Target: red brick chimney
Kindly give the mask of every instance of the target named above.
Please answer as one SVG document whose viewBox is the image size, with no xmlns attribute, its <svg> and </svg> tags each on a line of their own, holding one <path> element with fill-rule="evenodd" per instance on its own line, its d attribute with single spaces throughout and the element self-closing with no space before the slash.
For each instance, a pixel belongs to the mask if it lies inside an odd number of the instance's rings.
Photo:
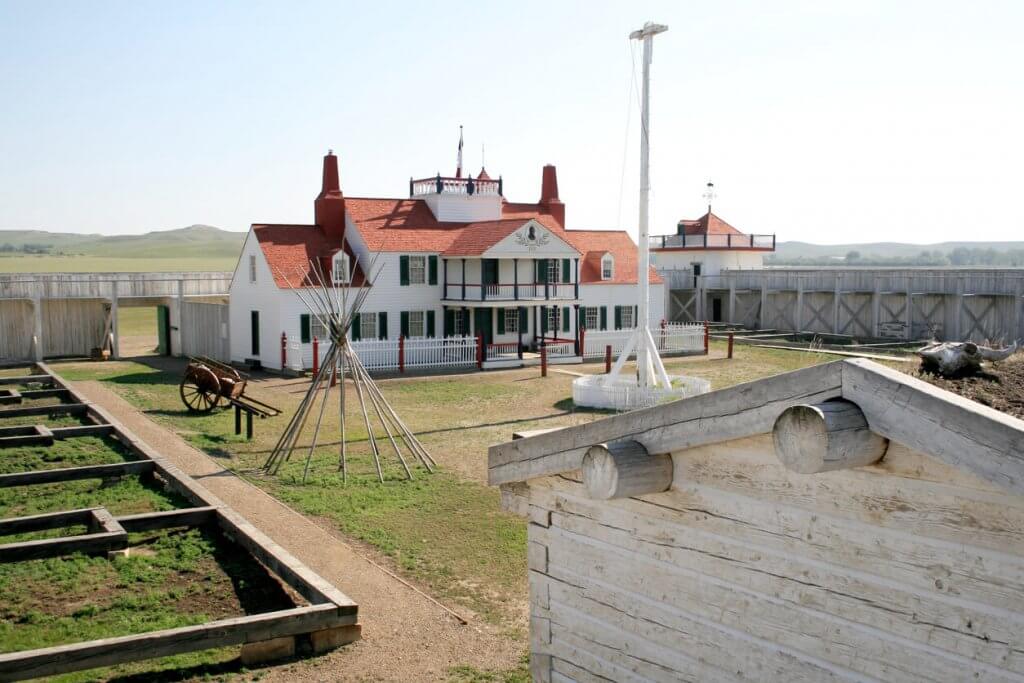
<svg viewBox="0 0 1024 683">
<path fill-rule="evenodd" d="M 323 159 L 323 168 L 322 189 L 315 201 L 315 222 L 321 229 L 329 240 L 340 242 L 344 235 L 345 225 L 345 201 L 340 186 L 338 160 L 331 149 Z"/>
<path fill-rule="evenodd" d="M 550 214 L 559 224 L 563 229 L 565 226 L 565 206 L 558 196 L 558 190 L 556 168 L 554 165 L 548 164 L 543 167 L 541 198 L 539 202 L 543 211 Z"/>
</svg>

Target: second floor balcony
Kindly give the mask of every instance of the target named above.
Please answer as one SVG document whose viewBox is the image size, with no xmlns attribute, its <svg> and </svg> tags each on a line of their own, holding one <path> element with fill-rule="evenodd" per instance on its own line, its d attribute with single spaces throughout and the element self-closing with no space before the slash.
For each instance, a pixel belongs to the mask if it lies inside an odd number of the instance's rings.
<svg viewBox="0 0 1024 683">
<path fill-rule="evenodd" d="M 774 234 L 702 234 L 687 235 L 658 235 L 649 237 L 649 247 L 654 250 L 663 249 L 687 249 L 702 250 L 706 249 L 725 250 L 748 250 L 775 251 L 776 238 Z"/>
<path fill-rule="evenodd" d="M 447 301 L 499 302 L 532 301 L 571 301 L 579 298 L 578 282 L 539 282 L 512 284 L 484 284 L 468 283 L 446 283 L 443 287 L 443 299 Z"/>
</svg>

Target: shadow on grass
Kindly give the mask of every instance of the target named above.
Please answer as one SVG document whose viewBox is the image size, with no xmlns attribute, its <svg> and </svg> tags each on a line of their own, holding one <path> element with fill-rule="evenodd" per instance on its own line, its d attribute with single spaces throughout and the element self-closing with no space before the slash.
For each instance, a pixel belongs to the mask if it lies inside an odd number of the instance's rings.
<svg viewBox="0 0 1024 683">
<path fill-rule="evenodd" d="M 576 406 L 572 398 L 570 397 L 558 401 L 553 404 L 554 408 L 566 411 L 560 414 L 573 414 L 614 415 L 617 411 L 609 409 L 603 409 L 583 407 Z"/>
</svg>

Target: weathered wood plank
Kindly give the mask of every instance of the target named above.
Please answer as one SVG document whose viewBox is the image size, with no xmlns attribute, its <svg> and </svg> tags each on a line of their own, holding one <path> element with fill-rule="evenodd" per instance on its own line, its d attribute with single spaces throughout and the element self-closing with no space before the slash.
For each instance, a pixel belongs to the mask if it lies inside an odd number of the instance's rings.
<svg viewBox="0 0 1024 683">
<path fill-rule="evenodd" d="M 843 397 L 857 404 L 865 414 L 872 431 L 974 473 L 983 478 L 1018 494 L 1024 493 L 1024 421 L 940 389 L 920 380 L 865 360 L 844 361 L 842 372 Z"/>
<path fill-rule="evenodd" d="M 128 532 L 136 532 L 175 527 L 191 527 L 204 525 L 215 521 L 216 507 L 202 507 L 119 516 L 114 519 Z"/>
<path fill-rule="evenodd" d="M 136 461 L 44 470 L 5 474 L 0 474 L 0 488 L 14 486 L 18 486 L 96 478 L 103 478 L 116 476 L 144 474 L 155 471 L 155 463 L 147 460 Z"/>
<path fill-rule="evenodd" d="M 63 427 L 51 427 L 50 429 L 53 434 L 54 438 L 59 440 L 83 436 L 101 436 L 113 434 L 115 430 L 113 426 L 108 424 L 95 424 L 91 425 L 87 425 Z"/>
<path fill-rule="evenodd" d="M 92 518 L 94 507 L 73 510 L 53 512 L 12 518 L 0 519 L 0 535 L 8 535 L 30 531 L 45 530 L 70 526 L 76 524 L 86 524 Z"/>
<path fill-rule="evenodd" d="M 71 404 L 60 404 L 44 406 L 25 406 L 0 410 L 0 419 L 29 416 L 42 415 L 52 416 L 68 414 L 73 415 L 83 415 L 88 411 L 88 405 L 73 403 Z"/>
<path fill-rule="evenodd" d="M 60 556 L 75 553 L 91 554 L 102 553 L 123 548 L 127 545 L 127 535 L 123 532 L 101 532 L 97 533 L 13 543 L 0 545 L 0 563 L 5 563 Z"/>
<path fill-rule="evenodd" d="M 50 675 L 212 648 L 262 641 L 284 636 L 300 634 L 355 623 L 355 616 L 342 614 L 332 605 L 316 605 L 216 621 L 206 624 L 21 652 L 0 654 L 0 681 L 13 681 Z"/>
<path fill-rule="evenodd" d="M 53 379 L 50 375 L 44 374 L 34 374 L 30 375 L 9 377 L 0 377 L 0 385 L 26 384 L 30 383 L 53 384 Z"/>
<path fill-rule="evenodd" d="M 790 405 L 817 402 L 841 396 L 841 362 L 837 361 L 735 386 L 663 405 L 611 417 L 594 422 L 493 446 L 488 451 L 488 481 L 493 485 L 545 476 L 579 468 L 586 450 L 594 445 L 625 439 L 636 440 L 653 453 L 665 453 L 705 444 L 724 441 L 770 431 L 780 412 Z"/>
</svg>

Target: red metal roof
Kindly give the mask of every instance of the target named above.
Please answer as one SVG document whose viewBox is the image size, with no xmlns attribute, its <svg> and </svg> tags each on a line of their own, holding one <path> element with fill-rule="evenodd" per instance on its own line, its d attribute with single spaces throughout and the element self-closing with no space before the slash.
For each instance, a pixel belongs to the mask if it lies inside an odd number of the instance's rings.
<svg viewBox="0 0 1024 683">
<path fill-rule="evenodd" d="M 329 243 L 320 227 L 312 225 L 265 224 L 254 224 L 252 228 L 273 275 L 276 285 L 280 288 L 316 286 L 319 282 L 318 275 L 310 261 L 320 264 L 321 274 L 327 269 L 326 265 L 340 249 L 341 245 Z M 352 280 L 353 286 L 361 286 L 365 280 L 362 268 L 355 260 L 347 242 L 344 247 L 355 267 Z"/>
<path fill-rule="evenodd" d="M 695 220 L 680 220 L 678 224 L 682 229 L 679 234 L 691 235 L 708 234 L 745 234 L 732 226 L 709 211 L 709 212 L 700 218 Z"/>
<path fill-rule="evenodd" d="M 638 249 L 629 235 L 624 231 L 590 230 L 567 230 L 564 234 L 569 242 L 584 254 L 580 266 L 580 284 L 636 284 L 638 280 Z M 606 253 L 611 253 L 614 258 L 613 278 L 609 280 L 601 280 L 601 258 Z M 663 281 L 652 266 L 650 270 L 650 283 L 660 285 Z"/>
<path fill-rule="evenodd" d="M 635 284 L 637 280 L 637 247 L 625 231 L 566 230 L 537 204 L 502 203 L 502 219 L 465 223 L 439 222 L 424 200 L 356 198 L 345 199 L 346 214 L 372 252 L 435 253 L 450 257 L 479 256 L 530 220 L 535 220 L 579 251 L 581 255 L 580 280 L 582 284 Z M 254 224 L 253 230 L 279 287 L 285 288 L 304 280 L 306 285 L 315 280 L 309 260 L 330 259 L 342 245 L 327 239 L 320 227 L 309 225 Z M 600 258 L 607 251 L 615 257 L 614 277 L 610 280 L 601 280 Z M 363 281 L 363 270 L 358 267 L 352 282 L 357 285 Z M 651 269 L 651 283 L 661 283 L 660 277 Z M 346 242 L 345 251 L 352 254 Z"/>
</svg>

